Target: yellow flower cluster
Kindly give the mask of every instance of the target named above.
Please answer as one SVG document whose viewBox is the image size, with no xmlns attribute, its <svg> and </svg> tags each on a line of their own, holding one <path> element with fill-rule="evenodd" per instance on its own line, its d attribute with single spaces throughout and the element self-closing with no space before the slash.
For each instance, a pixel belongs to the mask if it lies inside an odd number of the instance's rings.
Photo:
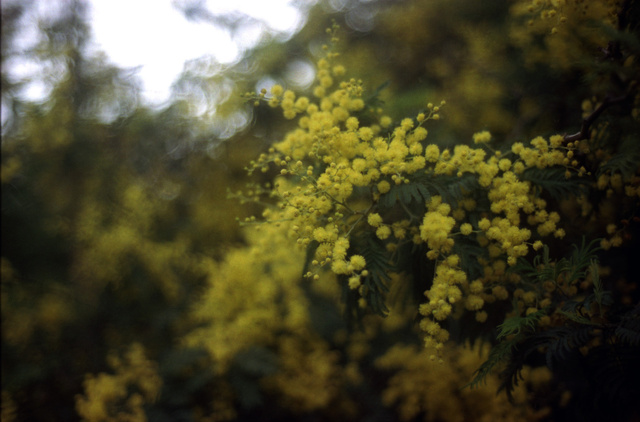
<svg viewBox="0 0 640 422">
<path fill-rule="evenodd" d="M 515 264 L 518 258 L 528 255 L 532 231 L 521 222 L 523 215 L 529 227 L 535 227 L 539 236 L 553 235 L 559 238 L 564 237 L 564 230 L 557 227 L 560 217 L 557 212 L 546 212 L 546 202 L 537 196 L 530 183 L 519 178 L 526 169 L 565 166 L 570 176 L 573 163 L 569 160 L 574 147 L 562 146 L 562 136 L 554 135 L 548 141 L 541 137 L 535 137 L 527 148 L 521 143 L 514 144 L 511 149 L 512 158 L 505 158 L 498 152 L 488 157 L 483 149 L 473 149 L 467 146 L 456 146 L 452 155 L 446 150 L 441 153 L 433 170 L 433 174 L 454 175 L 460 177 L 467 173 L 477 174 L 480 186 L 486 188 L 486 196 L 490 203 L 490 213 L 477 222 L 478 243 L 488 250 L 490 261 L 482 262 L 491 275 L 488 279 L 477 280 L 473 283 L 498 283 L 493 272 L 491 261 L 504 263 L 503 255 L 509 265 Z M 425 293 L 430 302 L 422 306 L 421 313 L 427 318 L 422 327 L 435 327 L 429 318 L 444 319 L 452 312 L 451 304 L 442 292 L 456 284 L 451 282 L 452 278 L 440 277 L 438 270 L 453 257 L 457 261 L 457 255 L 448 256 L 455 243 L 454 238 L 457 221 L 464 219 L 465 210 L 470 211 L 475 208 L 475 202 L 461 202 L 461 207 L 451 213 L 449 204 L 441 204 L 441 197 L 435 196 L 427 205 L 428 210 L 424 216 L 419 239 L 427 243 L 430 249 L 427 253 L 427 258 L 443 260 L 436 270 L 432 288 Z M 483 322 L 487 314 L 481 310 L 485 300 L 495 300 L 490 296 L 482 298 L 484 293 L 482 287 L 474 293 L 465 290 L 465 308 L 476 312 L 476 319 Z M 442 348 L 442 339 L 447 336 L 441 331 L 427 330 L 426 345 Z M 473 232 L 473 226 L 465 222 L 459 225 L 459 234 L 468 235 Z M 476 143 L 488 142 L 490 134 L 485 131 L 473 136 Z M 539 239 L 533 244 L 538 250 L 542 245 Z M 440 151 L 434 146 L 428 146 L 427 151 Z M 447 215 L 457 213 L 461 218 L 452 218 Z M 463 288 L 465 283 L 458 282 Z M 577 169 L 578 175 L 583 170 Z"/>
<path fill-rule="evenodd" d="M 565 167 L 567 177 L 586 172 L 572 158 L 575 145 L 564 145 L 563 136 L 537 137 L 527 145 L 516 143 L 508 152 L 493 151 L 487 144 L 492 138 L 487 130 L 472 136 L 477 148 L 464 145 L 454 146 L 453 151 L 425 142 L 429 132 L 424 126 L 427 122 L 439 119 L 444 102 L 437 106 L 430 103 L 414 119 L 406 118 L 393 127 L 389 118 L 383 116 L 364 125 L 359 113 L 364 107 L 360 82 L 353 80 L 339 81 L 342 71 L 331 73 L 336 55 L 330 52 L 318 61 L 319 83 L 315 90 L 317 101 L 299 98 L 277 85 L 272 88 L 271 106 L 280 104 L 286 116 L 299 115 L 298 126 L 250 165 L 249 171 L 275 166 L 281 171 L 270 194 L 278 200 L 276 209 L 268 209 L 263 216 L 266 220 L 279 224 L 286 222 L 291 234 L 303 248 L 316 247 L 307 276 L 318 280 L 320 268 L 330 268 L 334 274 L 344 276 L 349 288 L 365 293 L 364 279 L 371 273 L 363 251 L 354 248 L 352 237 L 369 230 L 393 253 L 402 244 L 409 242 L 427 245 L 426 258 L 437 261 L 432 286 L 424 293 L 428 300 L 419 310 L 425 319 L 421 325 L 426 333 L 426 344 L 434 352 L 442 348 L 449 335 L 440 325 L 458 307 L 474 312 L 478 321 L 485 321 L 488 315 L 482 309 L 485 302 L 506 298 L 501 290 L 495 297 L 489 291 L 509 279 L 504 270 L 505 263 L 511 265 L 529 252 L 530 246 L 541 247 L 542 241 L 533 237 L 564 236 L 557 213 L 546 211 L 546 202 L 538 196 L 539 191 L 521 176 L 529 169 L 543 169 L 555 166 Z M 383 199 L 423 179 L 437 184 L 441 178 L 476 178 L 478 187 L 472 192 L 462 188 L 461 197 L 455 200 L 431 193 L 419 215 L 408 208 L 403 198 L 398 198 L 397 212 L 391 213 L 381 205 Z M 469 282 L 454 251 L 457 236 L 464 236 L 486 249 L 487 255 L 477 259 L 485 269 L 485 277 Z M 491 207 L 478 210 L 477 195 L 482 195 Z"/>
<path fill-rule="evenodd" d="M 84 395 L 76 396 L 76 410 L 84 421 L 107 422 L 116 421 L 139 422 L 146 422 L 146 415 L 143 408 L 144 404 L 154 402 L 157 398 L 161 388 L 162 381 L 157 371 L 157 365 L 145 357 L 143 346 L 135 342 L 126 353 L 124 360 L 113 354 L 108 357 L 110 366 L 117 372 L 113 374 L 100 373 L 96 376 L 88 374 L 84 382 Z"/>
<path fill-rule="evenodd" d="M 436 269 L 432 287 L 425 294 L 429 301 L 420 305 L 419 311 L 421 315 L 425 316 L 420 325 L 427 335 L 425 342 L 426 347 L 430 350 L 441 351 L 443 344 L 449 337 L 449 333 L 444 329 L 440 325 L 437 321 L 442 321 L 449 317 L 452 312 L 454 304 L 460 301 L 463 296 L 461 288 L 467 287 L 467 278 L 465 273 L 456 267 L 459 261 L 458 255 L 450 255 L 448 259 L 439 263 L 436 267 Z M 469 301 L 470 297 L 465 298 Z"/>
<path fill-rule="evenodd" d="M 228 252 L 222 262 L 206 261 L 202 263 L 210 277 L 209 286 L 191 313 L 200 326 L 185 337 L 185 345 L 205 348 L 212 360 L 214 373 L 222 377 L 227 376 L 232 364 L 238 362 L 243 353 L 258 349 L 273 356 L 277 371 L 264 374 L 259 381 L 260 387 L 282 407 L 296 413 L 325 411 L 336 405 L 343 416 L 352 405 L 349 398 L 341 394 L 348 385 L 358 381 L 358 367 L 352 366 L 345 372 L 344 357 L 314 331 L 309 310 L 311 306 L 305 289 L 310 287 L 314 295 L 332 299 L 339 295 L 336 284 L 324 279 L 310 286 L 305 282 L 301 283 L 301 270 L 305 255 L 292 243 L 290 221 L 281 224 L 249 225 L 245 230 L 247 245 Z M 358 271 L 365 267 L 364 257 L 352 254 L 347 265 Z M 227 408 L 233 408 L 233 397 L 226 401 Z M 225 401 L 218 403 L 225 410 Z"/>
<path fill-rule="evenodd" d="M 455 219 L 449 216 L 451 209 L 450 204 L 442 203 L 441 196 L 435 196 L 427 203 L 428 211 L 424 216 L 420 229 L 420 234 L 421 240 L 425 241 L 430 249 L 427 254 L 427 258 L 436 259 L 442 251 L 442 253 L 449 252 L 453 246 L 454 242 L 449 236 L 455 224 Z"/>
<path fill-rule="evenodd" d="M 558 32 L 558 25 L 565 24 L 568 20 L 567 15 L 578 15 L 587 16 L 594 15 L 599 17 L 604 22 L 614 26 L 617 21 L 617 16 L 616 12 L 619 7 L 619 2 L 615 0 L 607 0 L 586 2 L 582 1 L 551 0 L 529 0 L 523 3 L 527 12 L 533 15 L 537 14 L 541 20 L 548 20 L 552 22 L 553 27 L 550 33 L 554 34 Z M 528 25 L 533 26 L 535 21 L 530 20 Z"/>
<path fill-rule="evenodd" d="M 274 343 L 277 331 L 303 332 L 308 323 L 308 301 L 297 282 L 300 275 L 300 264 L 304 259 L 304 254 L 292 247 L 285 228 L 272 225 L 259 225 L 245 231 L 249 246 L 229 251 L 222 262 L 204 261 L 202 265 L 209 276 L 209 286 L 193 313 L 194 319 L 207 324 L 189 334 L 186 340 L 188 345 L 206 348 L 213 359 L 216 373 L 225 373 L 235 356 L 253 345 L 269 345 Z"/>
<path fill-rule="evenodd" d="M 606 30 L 596 30 L 588 27 L 587 22 L 598 22 L 614 28 L 617 24 L 621 2 L 614 0 L 571 1 L 565 0 L 521 0 L 514 3 L 511 8 L 514 24 L 511 29 L 511 39 L 519 46 L 528 49 L 527 59 L 530 63 L 543 62 L 553 67 L 566 69 L 575 66 L 576 61 L 593 45 L 606 46 Z M 538 42 L 540 35 L 545 37 L 545 43 Z"/>
<path fill-rule="evenodd" d="M 88 290 L 82 293 L 90 300 L 108 283 L 118 284 L 127 273 L 130 259 L 134 256 L 160 286 L 162 292 L 169 301 L 178 300 L 182 289 L 181 280 L 176 270 L 189 268 L 195 265 L 193 257 L 189 256 L 187 239 L 181 238 L 171 242 L 157 241 L 150 235 L 159 216 L 164 207 L 162 201 L 138 183 L 131 183 L 120 192 L 119 205 L 116 210 L 97 206 L 100 202 L 89 195 L 79 205 L 78 228 L 75 236 L 78 243 L 82 245 L 74 267 L 75 277 L 83 283 L 82 288 Z M 102 223 L 109 220 L 109 224 Z"/>
<path fill-rule="evenodd" d="M 551 410 L 546 408 L 536 410 L 527 405 L 527 395 L 542 389 L 551 379 L 550 371 L 546 368 L 532 370 L 526 366 L 523 372 L 531 382 L 527 387 L 521 382 L 513 393 L 514 403 L 510 403 L 505 395 L 494 394 L 500 382 L 496 375 L 487 376 L 487 384 L 477 388 L 460 390 L 460 385 L 464 385 L 487 356 L 489 349 L 487 345 L 483 346 L 475 345 L 471 347 L 448 346 L 445 355 L 446 365 L 431 365 L 430 359 L 416 347 L 399 344 L 389 349 L 386 354 L 376 360 L 375 365 L 382 370 L 393 370 L 394 374 L 389 380 L 382 398 L 385 405 L 396 407 L 399 419 L 404 421 L 417 420 L 418 415 L 424 415 L 423 421 L 510 421 L 514 420 L 525 421 L 541 420 Z"/>
<path fill-rule="evenodd" d="M 0 419 L 5 422 L 13 422 L 17 420 L 17 407 L 14 400 L 12 399 L 11 395 L 8 391 L 2 390 L 1 397 L 1 404 Z"/>
<path fill-rule="evenodd" d="M 279 345 L 278 356 L 280 356 L 279 371 L 273 375 L 266 377 L 263 381 L 264 388 L 271 393 L 275 393 L 281 397 L 283 407 L 297 413 L 310 412 L 327 408 L 341 399 L 340 394 L 344 386 L 344 374 L 339 364 L 340 354 L 336 351 L 331 351 L 327 343 L 315 338 L 306 339 L 299 336 L 281 336 L 278 340 Z"/>
<path fill-rule="evenodd" d="M 73 308 L 65 291 L 58 284 L 53 284 L 45 290 L 39 289 L 40 296 L 37 301 L 29 306 L 24 305 L 17 307 L 7 298 L 11 296 L 7 294 L 2 295 L 2 320 L 3 340 L 12 345 L 22 347 L 32 341 L 35 334 L 39 331 L 45 332 L 49 339 L 57 339 L 66 323 L 74 319 Z M 3 293 L 5 293 L 5 287 L 20 280 L 20 276 L 7 258 L 3 257 L 0 260 L 0 275 L 2 282 Z"/>
</svg>

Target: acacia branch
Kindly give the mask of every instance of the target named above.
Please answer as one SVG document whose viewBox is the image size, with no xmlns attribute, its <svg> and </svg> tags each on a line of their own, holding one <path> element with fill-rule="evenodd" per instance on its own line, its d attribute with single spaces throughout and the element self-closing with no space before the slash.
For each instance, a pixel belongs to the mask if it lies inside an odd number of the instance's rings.
<svg viewBox="0 0 640 422">
<path fill-rule="evenodd" d="M 612 105 L 620 103 L 625 101 L 629 98 L 628 93 L 624 95 L 619 97 L 613 98 L 607 96 L 603 101 L 590 115 L 583 119 L 581 128 L 579 132 L 569 135 L 565 135 L 564 138 L 565 141 L 570 142 L 578 141 L 586 139 L 589 137 L 589 131 L 590 127 L 597 118 L 601 115 L 604 110 Z"/>
</svg>

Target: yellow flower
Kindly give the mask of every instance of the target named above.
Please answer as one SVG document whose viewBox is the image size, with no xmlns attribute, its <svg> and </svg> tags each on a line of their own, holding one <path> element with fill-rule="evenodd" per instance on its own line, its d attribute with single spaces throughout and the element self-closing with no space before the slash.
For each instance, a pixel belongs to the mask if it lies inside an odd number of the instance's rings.
<svg viewBox="0 0 640 422">
<path fill-rule="evenodd" d="M 550 139 L 550 143 L 552 147 L 556 148 L 560 146 L 564 140 L 563 136 L 561 135 L 552 135 Z"/>
<path fill-rule="evenodd" d="M 500 300 L 504 300 L 508 299 L 509 294 L 506 288 L 502 286 L 496 286 L 492 288 L 492 294 L 496 299 Z"/>
<path fill-rule="evenodd" d="M 377 185 L 378 191 L 382 194 L 389 192 L 391 186 L 389 182 L 385 180 L 381 180 Z"/>
<path fill-rule="evenodd" d="M 515 154 L 521 155 L 520 154 L 524 149 L 523 143 L 517 142 L 511 146 L 511 151 Z"/>
<path fill-rule="evenodd" d="M 350 277 L 348 281 L 349 288 L 352 290 L 358 289 L 361 285 L 360 277 L 357 275 Z"/>
<path fill-rule="evenodd" d="M 295 107 L 297 112 L 302 112 L 306 111 L 309 105 L 309 99 L 306 97 L 301 97 L 297 99 L 295 103 Z"/>
<path fill-rule="evenodd" d="M 482 323 L 486 321 L 488 316 L 487 312 L 483 311 L 478 311 L 480 312 L 476 312 L 475 317 L 476 321 Z"/>
<path fill-rule="evenodd" d="M 474 280 L 469 286 L 469 291 L 472 293 L 479 294 L 485 289 L 481 280 Z"/>
<path fill-rule="evenodd" d="M 465 305 L 468 310 L 479 310 L 483 307 L 484 303 L 484 300 L 479 296 L 472 294 L 467 297 L 467 299 Z"/>
<path fill-rule="evenodd" d="M 388 116 L 384 116 L 380 118 L 380 125 L 384 128 L 386 128 L 390 126 L 392 122 L 392 119 Z"/>
<path fill-rule="evenodd" d="M 448 265 L 452 267 L 456 267 L 459 264 L 460 260 L 459 256 L 454 254 L 449 256 L 446 261 Z"/>
<path fill-rule="evenodd" d="M 366 261 L 364 257 L 360 255 L 354 255 L 350 257 L 350 262 L 354 270 L 358 271 L 363 269 L 366 265 Z"/>
<path fill-rule="evenodd" d="M 400 125 L 403 130 L 408 131 L 413 128 L 413 120 L 409 118 L 406 118 L 402 120 Z"/>
<path fill-rule="evenodd" d="M 451 313 L 452 309 L 451 305 L 447 303 L 440 304 L 437 308 L 432 311 L 433 317 L 437 319 L 438 320 L 445 320 Z"/>
<path fill-rule="evenodd" d="M 373 137 L 374 133 L 372 129 L 368 127 L 363 127 L 358 130 L 358 134 L 361 140 L 365 141 L 366 142 L 370 141 Z"/>
<path fill-rule="evenodd" d="M 391 229 L 387 226 L 381 226 L 376 230 L 376 234 L 379 239 L 383 240 L 388 238 L 391 234 Z"/>
<path fill-rule="evenodd" d="M 382 223 L 383 221 L 381 216 L 377 213 L 372 213 L 368 216 L 367 220 L 369 224 L 373 227 L 379 227 Z"/>
<path fill-rule="evenodd" d="M 271 86 L 271 92 L 274 96 L 278 97 L 282 95 L 284 91 L 282 86 L 278 84 Z"/>
<path fill-rule="evenodd" d="M 508 159 L 504 158 L 499 161 L 498 166 L 502 171 L 508 171 L 511 167 L 512 162 Z"/>
<path fill-rule="evenodd" d="M 420 326 L 423 331 L 427 332 L 430 336 L 435 336 L 439 334 L 441 330 L 441 328 L 440 324 L 435 321 L 433 321 L 428 319 L 424 319 L 420 322 Z"/>
<path fill-rule="evenodd" d="M 332 70 L 334 75 L 337 76 L 342 76 L 345 74 L 346 70 L 344 66 L 342 65 L 335 65 Z"/>
<path fill-rule="evenodd" d="M 333 83 L 333 78 L 332 78 L 328 75 L 321 78 L 320 79 L 320 85 L 325 88 L 330 88 Z"/>
<path fill-rule="evenodd" d="M 355 131 L 358 129 L 359 123 L 357 118 L 353 117 L 349 117 L 346 121 L 345 125 L 348 130 Z"/>
<path fill-rule="evenodd" d="M 342 260 L 334 260 L 331 266 L 331 270 L 336 274 L 349 274 L 349 267 L 346 261 Z"/>
<path fill-rule="evenodd" d="M 426 147 L 425 154 L 425 158 L 430 162 L 436 162 L 438 159 L 440 155 L 439 147 L 437 145 L 431 144 Z"/>
<path fill-rule="evenodd" d="M 475 144 L 487 143 L 491 140 L 491 136 L 490 132 L 486 131 L 480 131 L 482 132 L 475 133 L 473 136 L 473 140 Z"/>
</svg>

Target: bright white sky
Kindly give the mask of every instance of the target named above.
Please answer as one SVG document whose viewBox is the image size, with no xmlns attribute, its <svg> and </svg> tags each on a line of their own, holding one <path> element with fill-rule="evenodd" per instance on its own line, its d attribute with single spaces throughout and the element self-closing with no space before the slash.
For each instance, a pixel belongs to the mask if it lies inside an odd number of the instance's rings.
<svg viewBox="0 0 640 422">
<path fill-rule="evenodd" d="M 152 104 L 160 104 L 168 99 L 171 84 L 181 72 L 185 61 L 205 56 L 211 56 L 221 63 L 231 63 L 239 59 L 241 52 L 258 42 L 266 30 L 288 37 L 304 23 L 304 11 L 317 0 L 205 0 L 204 7 L 214 15 L 237 11 L 261 21 L 247 26 L 232 39 L 229 31 L 205 21 L 188 20 L 175 5 L 193 2 L 188 0 L 86 0 L 90 3 L 91 28 L 95 49 L 105 52 L 112 63 L 123 68 L 139 67 L 138 74 L 143 84 L 143 99 Z M 51 7 L 55 8 L 63 5 L 66 0 L 37 0 L 37 14 L 43 14 Z M 15 73 L 29 78 L 29 73 L 39 73 L 33 67 L 18 63 Z M 47 94 L 35 83 L 25 94 L 33 100 Z M 30 34 L 27 28 L 22 40 L 27 45 Z"/>
<path fill-rule="evenodd" d="M 139 75 L 144 84 L 143 97 L 152 103 L 159 103 L 168 99 L 170 86 L 183 69 L 183 65 L 187 60 L 209 55 L 222 63 L 230 63 L 239 59 L 241 52 L 259 41 L 265 24 L 272 31 L 291 35 L 303 22 L 304 16 L 292 0 L 207 0 L 205 6 L 214 15 L 238 11 L 265 22 L 253 25 L 232 39 L 229 31 L 205 21 L 189 21 L 175 6 L 176 0 L 91 0 L 92 31 L 97 48 L 106 52 L 111 61 L 122 67 L 140 66 Z M 299 3 L 309 5 L 309 1 Z"/>
</svg>

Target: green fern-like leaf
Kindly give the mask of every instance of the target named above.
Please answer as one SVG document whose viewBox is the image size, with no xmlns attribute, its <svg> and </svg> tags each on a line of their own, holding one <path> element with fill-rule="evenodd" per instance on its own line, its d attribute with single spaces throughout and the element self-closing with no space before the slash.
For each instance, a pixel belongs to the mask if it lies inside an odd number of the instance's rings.
<svg viewBox="0 0 640 422">
<path fill-rule="evenodd" d="M 478 258 L 486 255 L 487 253 L 486 249 L 481 247 L 477 242 L 465 236 L 464 238 L 456 239 L 452 252 L 460 257 L 460 264 L 462 269 L 468 275 L 469 279 L 474 279 L 481 276 L 483 271 L 483 266 L 479 263 Z"/>
<path fill-rule="evenodd" d="M 525 277 L 532 282 L 543 282 L 549 280 L 557 280 L 560 275 L 565 275 L 565 280 L 569 283 L 573 283 L 578 280 L 585 278 L 591 269 L 592 263 L 596 262 L 596 252 L 602 249 L 599 247 L 600 239 L 595 239 L 587 244 L 584 237 L 580 246 L 573 245 L 573 252 L 570 258 L 563 258 L 554 262 L 550 259 L 549 248 L 545 245 L 543 248 L 542 253 L 535 256 L 532 263 L 523 258 L 519 259 L 518 263 L 510 270 Z"/>
<path fill-rule="evenodd" d="M 586 325 L 598 325 L 594 323 L 590 320 L 590 319 L 576 312 L 569 312 L 562 310 L 558 310 L 558 313 L 562 315 L 568 319 L 579 324 Z"/>
<path fill-rule="evenodd" d="M 390 191 L 380 197 L 379 204 L 382 208 L 391 208 L 399 201 L 407 205 L 408 205 L 414 200 L 419 203 L 423 203 L 431 198 L 431 194 L 425 186 L 419 183 L 414 182 L 406 184 L 393 185 L 390 190 Z"/>
<path fill-rule="evenodd" d="M 598 169 L 597 175 L 619 173 L 626 179 L 634 175 L 640 168 L 640 145 L 638 142 L 637 138 L 627 137 L 622 143 L 618 152 Z"/>
<path fill-rule="evenodd" d="M 564 167 L 553 167 L 543 169 L 533 168 L 527 169 L 520 177 L 523 181 L 528 181 L 534 185 L 538 190 L 542 190 L 547 192 L 555 199 L 559 201 L 569 196 L 577 196 L 586 192 L 588 180 L 577 177 L 566 178 L 565 173 L 566 171 Z"/>
<path fill-rule="evenodd" d="M 470 173 L 466 173 L 460 177 L 454 176 L 441 176 L 423 175 L 411 178 L 409 183 L 392 186 L 389 192 L 381 196 L 379 204 L 382 208 L 391 208 L 398 202 L 408 205 L 414 200 L 420 203 L 430 200 L 432 196 L 438 195 L 441 196 L 444 202 L 455 205 L 461 199 L 466 195 L 479 189 L 478 179 L 476 175 Z"/>
<path fill-rule="evenodd" d="M 390 279 L 389 272 L 392 268 L 390 255 L 382 242 L 373 233 L 365 232 L 351 238 L 351 246 L 349 249 L 349 254 L 354 255 L 362 255 L 367 263 L 367 267 L 368 275 L 362 278 L 362 296 L 367 302 L 368 308 L 375 313 L 382 316 L 386 316 L 389 312 L 386 303 L 386 295 L 389 291 L 388 283 Z M 355 317 L 359 319 L 363 314 L 359 309 L 357 302 L 360 296 L 348 287 L 348 283 L 347 279 L 343 277 L 342 281 L 343 291 L 343 299 L 347 306 L 347 314 L 348 318 Z"/>
<path fill-rule="evenodd" d="M 391 267 L 388 254 L 384 246 L 374 239 L 368 237 L 367 248 L 363 251 L 363 255 L 367 263 L 367 268 L 369 273 L 364 279 L 363 283 L 367 288 L 367 293 L 364 297 L 372 311 L 380 315 L 385 316 L 389 313 L 385 301 L 385 296 L 389 289 L 387 284 L 390 279 L 388 273 Z"/>
<path fill-rule="evenodd" d="M 587 274 L 591 266 L 596 260 L 596 253 L 601 249 L 599 245 L 601 239 L 595 239 L 588 243 L 586 243 L 586 238 L 583 237 L 580 248 L 574 245 L 573 253 L 571 258 L 573 266 L 581 272 L 575 276 L 585 277 Z"/>
<path fill-rule="evenodd" d="M 632 346 L 636 347 L 640 346 L 640 303 L 633 310 L 622 316 L 618 324 L 615 329 L 615 336 L 621 341 Z"/>
<path fill-rule="evenodd" d="M 514 401 L 512 394 L 520 379 L 522 379 L 521 374 L 522 369 L 527 363 L 531 355 L 537 352 L 544 341 L 538 336 L 534 334 L 528 336 L 524 335 L 517 336 L 518 340 L 511 349 L 511 353 L 506 360 L 506 365 L 499 375 L 501 381 L 497 392 L 505 391 L 510 402 Z"/>
<path fill-rule="evenodd" d="M 501 341 L 491 349 L 488 359 L 483 363 L 475 373 L 473 379 L 467 386 L 472 388 L 475 387 L 485 380 L 486 376 L 490 374 L 497 365 L 507 362 L 508 377 L 503 370 L 503 375 L 510 380 L 500 389 L 506 389 L 509 395 L 513 387 L 510 383 L 513 382 L 511 370 L 513 370 L 517 373 L 523 364 L 518 369 L 514 367 L 510 369 L 514 362 L 515 350 L 521 348 L 520 344 L 526 337 L 525 332 L 534 330 L 538 321 L 546 312 L 545 310 L 540 310 L 524 317 L 515 316 L 508 318 L 498 327 L 499 331 L 498 338 Z M 513 337 L 507 340 L 506 338 L 513 335 Z"/>
<path fill-rule="evenodd" d="M 520 258 L 515 266 L 509 269 L 510 271 L 525 277 L 532 282 L 542 282 L 548 280 L 555 280 L 557 277 L 567 266 L 566 260 L 561 260 L 557 262 L 552 262 L 550 258 L 548 246 L 544 245 L 542 253 L 535 256 L 532 262 L 530 262 L 524 258 Z"/>
<path fill-rule="evenodd" d="M 388 87 L 391 81 L 387 80 L 378 86 L 365 100 L 366 108 L 373 107 L 379 107 L 385 103 L 379 98 L 382 91 Z"/>
<path fill-rule="evenodd" d="M 548 368 L 553 368 L 555 363 L 565 361 L 571 357 L 571 353 L 577 352 L 577 349 L 587 344 L 593 338 L 593 327 L 586 325 L 578 325 L 576 326 L 562 326 L 546 331 L 543 336 L 546 340 L 543 344 L 547 348 L 546 355 L 546 360 Z"/>
<path fill-rule="evenodd" d="M 493 371 L 495 367 L 504 362 L 511 356 L 512 349 L 515 347 L 518 341 L 516 338 L 511 340 L 502 342 L 492 348 L 486 361 L 475 372 L 473 380 L 464 387 L 474 388 L 485 382 L 487 376 Z"/>
<path fill-rule="evenodd" d="M 640 329 L 636 323 L 634 327 L 633 325 L 623 326 L 623 325 L 616 327 L 615 334 L 621 341 L 628 344 L 636 347 L 640 345 Z"/>
<path fill-rule="evenodd" d="M 312 261 L 314 259 L 315 253 L 319 245 L 319 242 L 315 240 L 312 240 L 307 247 L 306 251 L 305 260 L 302 273 L 303 277 L 308 271 Z"/>
<path fill-rule="evenodd" d="M 425 184 L 430 191 L 441 196 L 444 202 L 451 204 L 455 204 L 466 195 L 471 192 L 478 191 L 480 187 L 477 176 L 471 173 L 466 173 L 461 176 L 441 176 L 425 181 Z"/>
<path fill-rule="evenodd" d="M 599 274 L 597 261 L 593 260 L 590 268 L 591 276 L 593 283 L 593 293 L 586 297 L 583 302 L 583 306 L 590 311 L 594 311 L 594 305 L 597 305 L 597 309 L 602 317 L 603 308 L 612 305 L 614 300 L 613 295 L 610 291 L 604 290 Z"/>
<path fill-rule="evenodd" d="M 526 331 L 527 330 L 534 330 L 538 322 L 542 316 L 546 315 L 546 310 L 542 309 L 523 317 L 515 316 L 507 318 L 503 323 L 498 326 L 499 332 L 497 338 L 500 340 L 510 335 L 515 334 L 517 335 Z"/>
</svg>

